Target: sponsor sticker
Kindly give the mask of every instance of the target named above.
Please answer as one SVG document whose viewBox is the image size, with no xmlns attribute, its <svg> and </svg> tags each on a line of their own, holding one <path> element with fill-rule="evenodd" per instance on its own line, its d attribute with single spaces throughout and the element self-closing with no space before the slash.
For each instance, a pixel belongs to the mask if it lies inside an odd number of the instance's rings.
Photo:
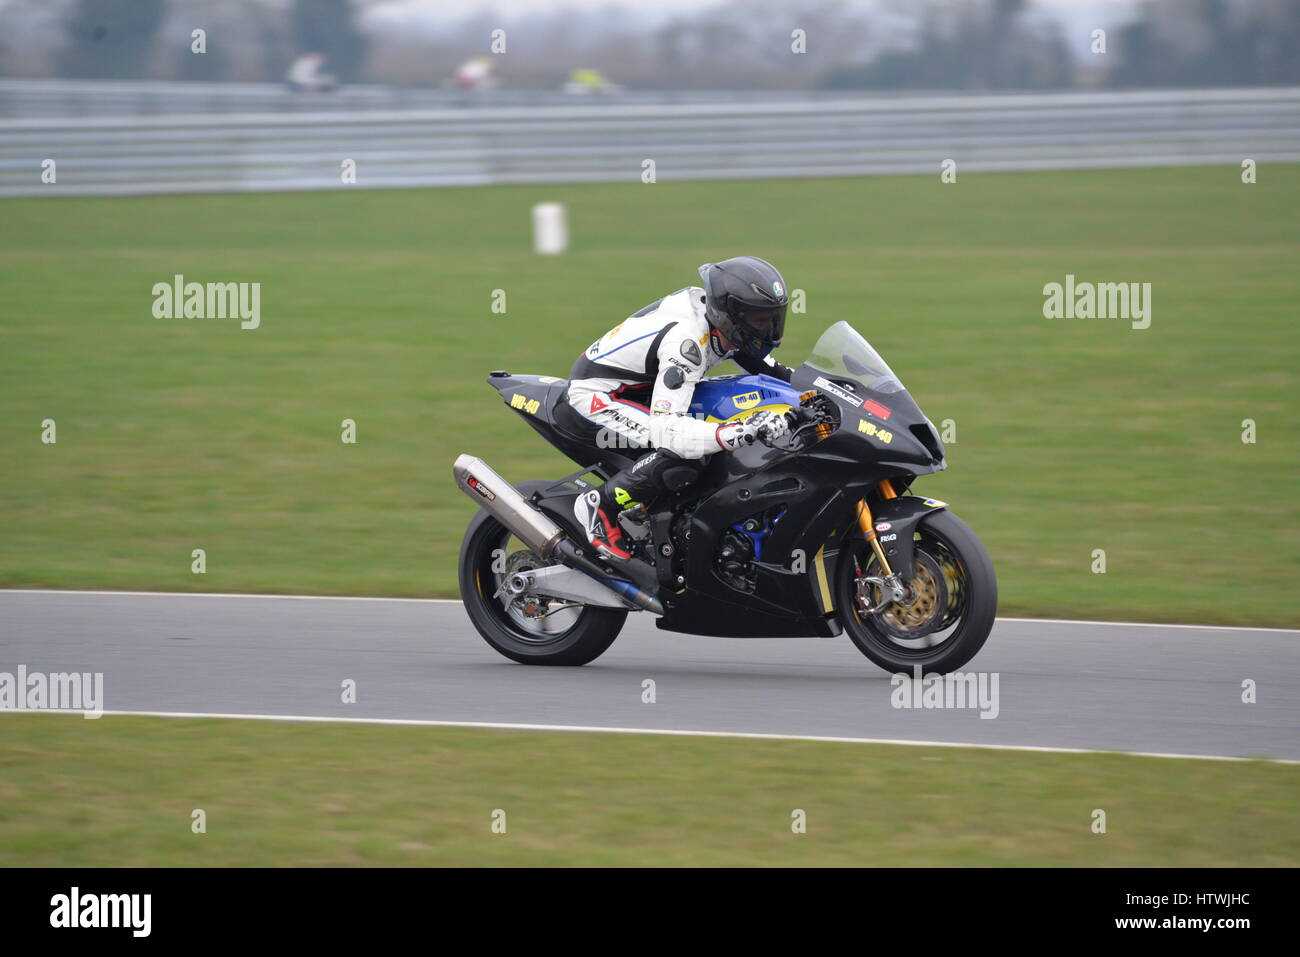
<svg viewBox="0 0 1300 957">
<path fill-rule="evenodd" d="M 883 420 L 887 420 L 892 414 L 892 409 L 889 408 L 872 399 L 867 399 L 863 404 L 863 408 L 870 413 Z"/>
<path fill-rule="evenodd" d="M 531 414 L 536 414 L 540 408 L 540 400 L 536 399 L 529 399 L 523 395 L 516 393 L 512 395 L 509 405 L 513 408 L 521 410 Z"/>
<path fill-rule="evenodd" d="M 733 402 L 737 409 L 744 410 L 748 410 L 759 404 L 761 397 L 759 392 L 755 391 L 733 397 Z"/>
<path fill-rule="evenodd" d="M 857 396 L 838 386 L 823 377 L 818 377 L 813 382 L 814 386 L 830 393 L 855 405 L 859 405 L 859 400 Z"/>
<path fill-rule="evenodd" d="M 646 434 L 648 430 L 642 425 L 616 410 L 611 408 L 605 411 L 603 421 L 612 421 L 622 425 L 630 429 L 638 434 Z"/>
<path fill-rule="evenodd" d="M 672 408 L 672 404 L 670 400 L 664 399 L 659 399 L 654 402 L 654 410 L 661 412 L 670 412 Z"/>
<path fill-rule="evenodd" d="M 487 488 L 478 481 L 473 475 L 467 476 L 467 485 L 487 500 L 495 500 L 496 496 Z"/>
<path fill-rule="evenodd" d="M 867 434 L 875 437 L 885 444 L 890 444 L 892 441 L 893 433 L 864 419 L 860 419 L 858 425 L 858 430 Z"/>
<path fill-rule="evenodd" d="M 878 531 L 888 531 L 892 528 L 892 524 L 888 522 L 882 522 L 875 525 L 875 529 Z"/>
<path fill-rule="evenodd" d="M 594 413 L 606 408 L 607 403 L 602 400 L 599 395 L 593 395 L 590 406 L 589 412 Z"/>
<path fill-rule="evenodd" d="M 683 357 L 694 365 L 701 364 L 702 358 L 699 346 L 692 338 L 683 342 L 680 347 L 680 351 Z"/>
</svg>

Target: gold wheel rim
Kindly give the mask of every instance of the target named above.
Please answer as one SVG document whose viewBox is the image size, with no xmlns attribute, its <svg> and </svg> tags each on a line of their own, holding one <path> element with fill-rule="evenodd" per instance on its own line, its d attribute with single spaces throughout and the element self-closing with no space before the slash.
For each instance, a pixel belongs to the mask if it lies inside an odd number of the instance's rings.
<svg viewBox="0 0 1300 957">
<path fill-rule="evenodd" d="M 929 624 L 933 619 L 939 606 L 940 595 L 937 581 L 932 571 L 925 565 L 917 563 L 915 577 L 909 580 L 908 585 L 912 593 L 911 599 L 905 603 L 893 603 L 879 613 L 892 628 L 901 631 L 912 631 L 919 630 Z"/>
</svg>

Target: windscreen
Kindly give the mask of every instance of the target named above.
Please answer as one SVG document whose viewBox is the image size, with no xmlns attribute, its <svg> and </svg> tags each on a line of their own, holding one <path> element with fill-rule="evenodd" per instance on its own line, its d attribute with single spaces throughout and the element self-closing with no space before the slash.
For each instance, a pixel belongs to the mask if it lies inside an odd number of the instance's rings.
<svg viewBox="0 0 1300 957">
<path fill-rule="evenodd" d="M 902 384 L 885 361 L 867 341 L 846 322 L 840 321 L 828 329 L 816 343 L 807 362 L 809 366 L 831 379 L 847 379 L 859 384 L 867 390 L 887 394 L 904 390 Z"/>
</svg>

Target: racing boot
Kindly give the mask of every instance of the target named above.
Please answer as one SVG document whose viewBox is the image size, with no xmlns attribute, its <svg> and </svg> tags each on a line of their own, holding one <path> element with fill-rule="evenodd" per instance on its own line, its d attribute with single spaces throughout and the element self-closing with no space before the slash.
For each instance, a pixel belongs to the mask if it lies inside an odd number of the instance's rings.
<svg viewBox="0 0 1300 957">
<path fill-rule="evenodd" d="M 590 544 L 601 556 L 614 563 L 625 562 L 632 558 L 627 540 L 617 521 L 619 513 L 640 503 L 648 503 L 666 491 L 678 491 L 697 479 L 703 463 L 682 459 L 670 451 L 658 449 L 643 456 L 630 466 L 619 471 L 601 486 L 579 496 L 574 503 L 574 515 L 586 533 Z"/>
<path fill-rule="evenodd" d="M 604 558 L 614 563 L 621 563 L 630 560 L 632 556 L 624 547 L 624 536 L 616 521 L 616 511 L 603 493 L 609 482 L 605 485 L 582 494 L 574 502 L 574 516 L 586 533 L 590 545 Z"/>
</svg>

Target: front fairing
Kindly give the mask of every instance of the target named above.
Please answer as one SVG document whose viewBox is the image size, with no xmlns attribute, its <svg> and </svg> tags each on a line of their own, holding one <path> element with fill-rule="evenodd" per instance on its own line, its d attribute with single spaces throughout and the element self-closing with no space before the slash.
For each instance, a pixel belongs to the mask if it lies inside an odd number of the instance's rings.
<svg viewBox="0 0 1300 957">
<path fill-rule="evenodd" d="M 758 443 L 715 458 L 712 468 L 719 482 L 729 482 L 766 469 L 795 453 L 834 474 L 921 475 L 946 469 L 945 452 L 936 430 L 882 357 L 849 324 L 840 321 L 828 329 L 818 341 L 806 363 L 794 370 L 790 384 L 766 375 L 723 376 L 704 380 L 697 386 L 690 413 L 713 423 L 739 418 L 763 408 L 781 412 L 798 405 L 801 392 L 816 391 L 828 397 L 838 409 L 839 427 L 831 436 L 797 450 L 783 442 L 772 448 Z"/>
<path fill-rule="evenodd" d="M 809 451 L 831 452 L 867 463 L 916 475 L 935 473 L 946 469 L 945 451 L 937 431 L 907 391 L 902 389 L 887 394 L 875 392 L 849 380 L 832 380 L 820 370 L 804 365 L 794 371 L 791 383 L 802 391 L 815 390 L 825 395 L 835 403 L 840 415 L 839 429 Z"/>
<path fill-rule="evenodd" d="M 793 373 L 792 385 L 802 391 L 815 390 L 831 398 L 840 412 L 840 427 L 828 441 L 847 449 L 856 445 L 863 461 L 916 474 L 926 474 L 946 469 L 945 451 L 936 430 L 880 354 L 846 322 L 838 322 L 821 336 L 807 361 Z"/>
</svg>

